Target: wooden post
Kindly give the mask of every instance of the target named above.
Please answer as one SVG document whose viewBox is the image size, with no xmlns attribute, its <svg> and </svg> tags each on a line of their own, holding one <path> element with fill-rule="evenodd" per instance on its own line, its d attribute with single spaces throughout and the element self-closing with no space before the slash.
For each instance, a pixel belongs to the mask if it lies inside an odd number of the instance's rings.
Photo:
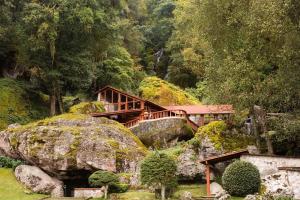
<svg viewBox="0 0 300 200">
<path fill-rule="evenodd" d="M 118 111 L 122 110 L 121 109 L 121 94 L 119 92 L 118 97 Z"/>
<path fill-rule="evenodd" d="M 207 196 L 211 196 L 210 187 L 210 167 L 208 162 L 206 160 L 206 182 Z"/>
</svg>

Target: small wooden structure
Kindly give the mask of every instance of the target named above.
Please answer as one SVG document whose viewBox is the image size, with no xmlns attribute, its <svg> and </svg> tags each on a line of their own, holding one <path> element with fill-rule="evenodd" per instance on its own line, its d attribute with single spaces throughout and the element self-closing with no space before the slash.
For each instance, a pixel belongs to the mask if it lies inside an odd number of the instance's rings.
<svg viewBox="0 0 300 200">
<path fill-rule="evenodd" d="M 223 120 L 229 122 L 231 121 L 231 117 L 234 112 L 233 106 L 231 105 L 187 105 L 183 106 L 166 106 L 166 108 L 171 110 L 174 109 L 178 109 L 186 111 L 187 114 L 190 120 L 191 120 L 199 126 L 202 126 L 212 121 Z"/>
<path fill-rule="evenodd" d="M 206 159 L 201 161 L 202 164 L 206 165 L 206 184 L 207 196 L 211 196 L 210 187 L 210 172 L 213 167 L 216 163 L 222 162 L 234 159 L 234 158 L 238 158 L 242 155 L 244 154 L 248 154 L 248 150 L 240 150 L 242 151 L 237 151 L 224 154 L 220 155 L 221 156 L 216 156 L 210 157 Z"/>
<path fill-rule="evenodd" d="M 97 92 L 98 100 L 104 104 L 105 112 L 92 113 L 92 116 L 97 117 L 107 117 L 118 121 L 124 125 L 129 128 L 137 124 L 141 121 L 146 120 L 163 118 L 170 117 L 179 117 L 187 119 L 187 124 L 195 131 L 197 131 L 198 127 L 210 122 L 214 120 L 220 120 L 229 119 L 231 114 L 233 113 L 233 109 L 231 105 L 219 105 L 211 106 L 213 105 L 205 106 L 201 105 L 187 106 L 170 106 L 164 107 L 147 100 L 141 98 L 127 93 L 117 89 L 110 86 L 106 86 Z"/>
</svg>

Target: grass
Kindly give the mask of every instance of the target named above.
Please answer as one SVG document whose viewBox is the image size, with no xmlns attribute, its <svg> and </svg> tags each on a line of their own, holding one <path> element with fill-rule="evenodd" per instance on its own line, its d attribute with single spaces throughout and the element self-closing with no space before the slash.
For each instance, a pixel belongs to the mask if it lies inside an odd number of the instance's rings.
<svg viewBox="0 0 300 200">
<path fill-rule="evenodd" d="M 181 193 L 182 195 L 185 191 L 190 192 L 191 192 L 193 197 L 198 197 L 205 196 L 206 194 L 206 185 L 204 184 L 188 184 L 184 185 L 179 185 L 177 189 L 172 198 L 172 200 L 176 200 L 180 199 Z M 146 190 L 129 190 L 128 192 L 121 194 L 118 195 L 119 198 L 117 199 L 122 200 L 155 200 L 155 194 L 150 192 Z M 232 197 L 231 200 L 242 200 L 245 198 L 241 197 Z"/>
<path fill-rule="evenodd" d="M 12 169 L 2 168 L 0 168 L 0 200 L 38 200 L 42 198 L 46 197 L 46 195 L 36 194 L 32 193 L 21 185 L 16 179 L 13 173 Z"/>
</svg>

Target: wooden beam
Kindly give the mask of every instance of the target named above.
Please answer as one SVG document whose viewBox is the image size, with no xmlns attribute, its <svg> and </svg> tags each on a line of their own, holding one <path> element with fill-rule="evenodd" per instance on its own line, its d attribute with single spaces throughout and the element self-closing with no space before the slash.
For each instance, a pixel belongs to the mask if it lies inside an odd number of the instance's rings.
<svg viewBox="0 0 300 200">
<path fill-rule="evenodd" d="M 211 196 L 210 185 L 210 166 L 208 162 L 206 162 L 206 184 L 207 196 Z"/>
</svg>

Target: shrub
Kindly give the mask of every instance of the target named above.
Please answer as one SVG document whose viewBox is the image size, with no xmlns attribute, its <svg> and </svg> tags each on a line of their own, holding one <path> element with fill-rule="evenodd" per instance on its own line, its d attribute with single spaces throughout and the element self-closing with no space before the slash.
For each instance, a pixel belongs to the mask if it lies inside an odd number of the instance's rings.
<svg viewBox="0 0 300 200">
<path fill-rule="evenodd" d="M 7 157 L 4 157 L 0 156 L 0 167 L 8 168 L 12 168 L 13 170 L 18 166 L 22 164 L 23 164 L 23 162 L 19 160 L 12 159 Z"/>
<path fill-rule="evenodd" d="M 176 173 L 177 167 L 174 159 L 173 159 L 166 154 L 164 153 L 155 152 L 145 158 L 141 165 L 141 179 L 142 183 L 156 187 L 159 186 L 161 190 L 161 196 L 163 200 L 165 199 L 165 197 L 166 187 L 171 188 L 176 186 L 177 184 L 177 180 Z"/>
<path fill-rule="evenodd" d="M 110 186 L 115 185 L 119 183 L 119 179 L 117 175 L 112 172 L 106 171 L 96 171 L 88 178 L 90 186 L 95 187 L 103 187 L 104 185 L 105 191 L 105 197 L 103 198 L 107 199 L 107 197 L 108 191 Z"/>
<path fill-rule="evenodd" d="M 112 184 L 109 188 L 109 192 L 112 193 L 124 193 L 128 191 L 129 187 L 129 186 L 128 184 L 120 183 L 115 183 L 117 184 Z"/>
<path fill-rule="evenodd" d="M 280 197 L 276 197 L 275 200 L 292 200 L 295 198 L 288 196 L 278 196 Z"/>
<path fill-rule="evenodd" d="M 260 175 L 258 169 L 252 164 L 247 162 L 241 161 L 235 161 L 226 168 L 224 173 L 222 177 L 222 181 L 224 189 L 229 192 L 229 194 L 236 196 L 244 196 L 258 192 L 258 191 L 260 187 Z"/>
</svg>

